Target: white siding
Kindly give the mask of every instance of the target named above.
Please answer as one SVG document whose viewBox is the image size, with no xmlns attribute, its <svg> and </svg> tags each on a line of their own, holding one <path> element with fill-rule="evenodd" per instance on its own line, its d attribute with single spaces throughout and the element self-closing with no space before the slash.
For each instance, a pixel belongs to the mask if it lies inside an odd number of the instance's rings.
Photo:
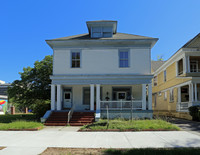
<svg viewBox="0 0 200 155">
<path fill-rule="evenodd" d="M 118 49 L 82 49 L 81 52 L 81 68 L 71 68 L 70 63 L 71 65 L 71 51 L 68 49 L 58 49 L 54 50 L 54 66 L 53 73 L 54 75 L 59 74 L 150 74 L 150 52 L 149 48 L 145 48 L 147 49 L 130 49 L 130 67 L 128 68 L 119 68 L 119 64 Z"/>
</svg>

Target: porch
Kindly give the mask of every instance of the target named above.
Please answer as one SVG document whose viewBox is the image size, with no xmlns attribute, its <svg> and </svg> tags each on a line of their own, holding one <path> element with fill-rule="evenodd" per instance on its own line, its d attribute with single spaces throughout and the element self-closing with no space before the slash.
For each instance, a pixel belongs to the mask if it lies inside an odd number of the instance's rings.
<svg viewBox="0 0 200 155">
<path fill-rule="evenodd" d="M 176 110 L 180 112 L 188 112 L 188 108 L 191 106 L 198 105 L 200 105 L 200 82 L 193 82 L 191 81 L 186 84 L 179 87 L 178 88 L 178 101 L 176 105 Z"/>
<path fill-rule="evenodd" d="M 152 88 L 151 84 L 146 84 L 124 85 L 104 85 L 99 84 L 81 85 L 64 85 L 66 84 L 61 85 L 51 84 L 51 110 L 54 111 L 68 110 L 79 111 L 94 111 L 98 114 L 102 113 L 107 110 L 112 111 L 123 111 L 123 112 L 132 110 L 137 111 L 145 111 L 149 110 L 152 114 Z"/>
</svg>

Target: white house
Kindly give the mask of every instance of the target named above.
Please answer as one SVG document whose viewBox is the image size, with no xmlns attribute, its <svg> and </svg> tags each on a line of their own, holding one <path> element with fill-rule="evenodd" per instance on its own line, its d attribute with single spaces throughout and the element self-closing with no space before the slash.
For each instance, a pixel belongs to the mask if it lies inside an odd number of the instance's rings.
<svg viewBox="0 0 200 155">
<path fill-rule="evenodd" d="M 153 77 L 151 73 L 151 48 L 154 46 L 158 39 L 154 38 L 117 32 L 117 21 L 102 20 L 100 21 L 90 21 L 86 22 L 88 30 L 88 33 L 66 37 L 48 40 L 46 40 L 47 44 L 53 49 L 53 71 L 51 89 L 51 110 L 56 111 L 69 110 L 73 108 L 74 111 L 80 111 L 84 112 L 89 111 L 96 112 L 96 117 L 106 117 L 107 109 L 110 117 L 117 117 L 121 116 L 127 118 L 131 117 L 131 112 L 133 117 L 152 117 L 152 88 L 151 81 Z M 147 91 L 149 95 L 147 97 Z"/>
</svg>

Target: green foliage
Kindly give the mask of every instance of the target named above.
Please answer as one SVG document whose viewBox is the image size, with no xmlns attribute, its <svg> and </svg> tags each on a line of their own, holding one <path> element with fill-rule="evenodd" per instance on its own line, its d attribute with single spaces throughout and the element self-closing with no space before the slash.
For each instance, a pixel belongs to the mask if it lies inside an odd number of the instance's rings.
<svg viewBox="0 0 200 155">
<path fill-rule="evenodd" d="M 157 149 L 153 148 L 144 148 L 136 149 L 138 148 L 133 148 L 131 149 L 107 149 L 103 152 L 106 154 L 113 155 L 186 155 L 190 154 L 195 155 L 199 155 L 200 153 L 200 148 L 161 148 Z"/>
<path fill-rule="evenodd" d="M 155 130 L 163 130 L 161 129 L 168 130 L 181 130 L 176 126 L 171 124 L 171 123 L 161 120 L 126 120 L 117 119 L 115 120 L 109 120 L 109 124 L 108 125 L 107 120 L 101 120 L 92 124 L 84 126 L 80 129 L 85 130 L 85 129 L 96 130 L 100 130 L 115 129 L 122 130 L 120 131 L 127 130 L 134 130 L 138 131 L 143 130 L 150 130 L 148 129 Z"/>
<path fill-rule="evenodd" d="M 37 119 L 36 115 L 34 114 L 18 114 L 12 115 L 6 114 L 8 115 L 0 115 L 0 123 L 10 123 L 17 120 L 28 121 L 36 121 Z"/>
<path fill-rule="evenodd" d="M 198 104 L 197 106 L 193 106 L 189 107 L 189 112 L 192 117 L 193 120 L 196 121 L 200 121 L 200 107 Z"/>
<path fill-rule="evenodd" d="M 16 122 L 8 123 L 0 123 L 0 130 L 16 129 L 32 129 L 39 128 L 43 128 L 43 124 L 36 122 L 19 121 L 14 121 Z"/>
<path fill-rule="evenodd" d="M 157 57 L 157 61 L 164 61 L 163 56 L 164 55 L 158 55 Z"/>
<path fill-rule="evenodd" d="M 18 108 L 23 110 L 25 107 L 29 107 L 33 104 L 34 104 L 36 100 L 49 100 L 50 98 L 50 85 L 51 81 L 50 79 L 50 75 L 52 75 L 53 61 L 53 60 L 52 56 L 47 56 L 41 61 L 36 61 L 33 68 L 29 67 L 25 68 L 23 68 L 23 72 L 19 73 L 21 76 L 21 80 L 15 80 L 8 89 L 9 103 L 14 103 Z"/>
<path fill-rule="evenodd" d="M 33 103 L 35 104 L 32 104 L 31 109 L 32 107 L 32 111 L 35 115 L 36 113 L 36 116 L 38 119 L 44 115 L 47 110 L 50 110 L 50 100 L 37 100 Z"/>
</svg>

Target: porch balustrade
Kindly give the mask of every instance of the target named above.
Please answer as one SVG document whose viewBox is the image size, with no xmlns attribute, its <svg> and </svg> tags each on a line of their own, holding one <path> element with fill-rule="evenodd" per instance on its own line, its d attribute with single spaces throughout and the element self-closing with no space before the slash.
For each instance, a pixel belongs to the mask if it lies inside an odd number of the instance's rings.
<svg viewBox="0 0 200 155">
<path fill-rule="evenodd" d="M 132 101 L 100 101 L 100 106 L 101 110 L 106 110 L 106 109 L 108 106 L 109 110 L 130 110 L 132 108 L 134 110 L 142 110 L 142 101 L 140 100 L 136 100 Z"/>
<path fill-rule="evenodd" d="M 190 102 L 179 102 L 181 103 L 177 103 L 177 107 L 176 105 L 177 111 L 184 112 L 188 112 L 188 108 L 193 104 Z"/>
</svg>

